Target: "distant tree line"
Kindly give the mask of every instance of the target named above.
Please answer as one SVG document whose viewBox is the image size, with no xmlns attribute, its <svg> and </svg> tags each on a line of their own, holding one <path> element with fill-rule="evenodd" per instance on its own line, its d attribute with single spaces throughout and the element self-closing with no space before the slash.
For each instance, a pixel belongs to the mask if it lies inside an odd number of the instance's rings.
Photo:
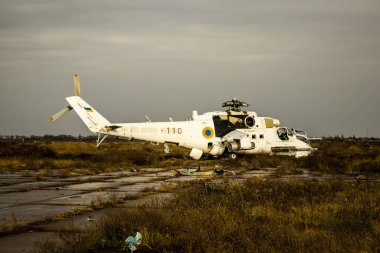
<svg viewBox="0 0 380 253">
<path fill-rule="evenodd" d="M 70 135 L 41 135 L 43 136 L 35 135 L 28 135 L 30 136 L 22 135 L 6 135 L 0 134 L 0 140 L 25 140 L 32 141 L 36 140 L 47 141 L 96 141 L 98 137 L 97 135 L 89 135 L 85 136 L 81 135 L 76 136 Z M 356 137 L 355 135 L 348 137 L 343 136 L 345 135 L 336 135 L 334 136 L 322 137 L 322 139 L 329 140 L 340 140 L 357 141 L 362 142 L 375 141 L 379 141 L 380 138 L 376 137 Z M 113 136 L 109 136 L 106 140 L 113 141 L 121 141 L 126 139 Z"/>
<path fill-rule="evenodd" d="M 98 137 L 97 135 L 89 135 L 85 136 L 81 135 L 76 136 L 70 135 L 41 135 L 43 136 L 35 135 L 28 135 L 30 136 L 22 135 L 6 135 L 0 134 L 0 140 L 10 141 L 14 140 L 35 141 L 96 141 Z M 107 137 L 108 142 L 109 141 L 119 141 L 124 140 L 126 139 L 121 139 L 117 137 L 111 136 Z"/>
</svg>

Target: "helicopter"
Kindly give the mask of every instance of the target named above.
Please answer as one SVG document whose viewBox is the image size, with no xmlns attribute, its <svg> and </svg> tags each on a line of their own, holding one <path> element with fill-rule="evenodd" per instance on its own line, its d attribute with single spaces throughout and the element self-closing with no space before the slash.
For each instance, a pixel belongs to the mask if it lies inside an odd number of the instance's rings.
<svg viewBox="0 0 380 253">
<path fill-rule="evenodd" d="M 74 74 L 74 95 L 66 98 L 69 105 L 49 118 L 52 123 L 73 109 L 92 133 L 98 134 L 97 147 L 109 136 L 115 136 L 131 140 L 134 139 L 164 144 L 164 149 L 168 152 L 168 144 L 173 144 L 190 149 L 189 156 L 196 160 L 209 156 L 216 157 L 228 157 L 235 160 L 239 155 L 250 155 L 265 154 L 288 155 L 296 157 L 307 156 L 317 149 L 311 147 L 309 139 L 306 132 L 281 126 L 278 119 L 258 116 L 256 112 L 243 110 L 248 104 L 235 98 L 222 104 L 226 111 L 216 111 L 200 114 L 194 109 L 191 119 L 186 121 L 174 121 L 170 118 L 169 122 L 151 122 L 146 115 L 148 122 L 136 123 L 111 123 L 88 103 L 80 97 L 79 75 Z"/>
</svg>

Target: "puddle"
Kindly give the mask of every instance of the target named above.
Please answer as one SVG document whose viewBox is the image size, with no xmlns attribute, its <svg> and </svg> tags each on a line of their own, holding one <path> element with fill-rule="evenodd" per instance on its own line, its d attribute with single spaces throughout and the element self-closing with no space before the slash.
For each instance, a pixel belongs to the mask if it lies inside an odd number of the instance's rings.
<svg viewBox="0 0 380 253">
<path fill-rule="evenodd" d="M 8 207 L 0 209 L 1 224 L 7 223 L 12 216 L 12 213 L 18 219 L 22 219 L 28 223 L 40 221 L 44 220 L 47 217 L 51 217 L 57 214 L 65 213 L 74 208 L 74 206 L 61 206 L 39 205 L 22 205 L 16 206 Z"/>
<path fill-rule="evenodd" d="M 80 194 L 72 196 L 68 196 L 59 198 L 52 199 L 45 202 L 44 203 L 51 205 L 63 205 L 84 206 L 90 206 L 93 204 L 97 205 L 108 201 L 111 199 L 121 199 L 125 197 L 127 193 L 123 192 L 117 192 L 104 191 L 100 192 L 92 192 Z"/>
<path fill-rule="evenodd" d="M 48 187 L 57 186 L 61 186 L 65 184 L 64 182 L 58 182 L 52 181 L 54 182 L 48 181 L 45 181 L 41 182 L 32 182 L 16 184 L 5 186 L 0 187 L 0 192 L 7 192 L 22 191 L 35 190 Z"/>
<path fill-rule="evenodd" d="M 203 180 L 207 178 L 211 178 L 210 177 L 198 176 L 180 176 L 178 177 L 164 180 L 166 181 L 164 182 L 171 182 L 169 183 L 176 182 L 185 182 L 195 180 Z"/>
<path fill-rule="evenodd" d="M 171 171 L 166 171 L 154 173 L 145 175 L 146 176 L 150 176 L 165 177 L 172 177 L 176 175 L 177 173 L 173 170 Z"/>
<path fill-rule="evenodd" d="M 118 184 L 130 184 L 137 183 L 146 182 L 158 179 L 160 178 L 156 176 L 152 177 L 146 176 L 129 176 L 131 177 L 126 177 L 114 179 L 105 180 L 108 182 L 113 182 L 113 184 L 117 183 Z"/>
<path fill-rule="evenodd" d="M 115 183 L 107 182 L 89 182 L 85 183 L 68 185 L 68 186 L 64 188 L 68 190 L 87 191 L 95 191 L 110 188 L 112 188 L 116 186 Z"/>
<path fill-rule="evenodd" d="M 121 186 L 117 188 L 115 188 L 115 191 L 132 192 L 140 192 L 144 190 L 145 189 L 153 188 L 154 190 L 160 188 L 162 184 L 161 182 L 153 182 L 149 183 L 140 183 L 129 185 Z"/>
<path fill-rule="evenodd" d="M 54 232 L 25 232 L 27 233 L 23 233 L 16 235 L 12 235 L 5 237 L 1 237 L 0 240 L 0 252 L 13 253 L 22 253 L 29 252 L 33 248 L 34 244 L 38 239 L 42 237 L 46 237 L 53 238 L 57 236 Z"/>
<path fill-rule="evenodd" d="M 56 198 L 69 195 L 77 194 L 78 192 L 79 191 L 63 190 L 54 190 L 50 189 L 52 190 L 37 190 L 22 192 L 16 192 L 1 194 L 0 201 L 1 204 L 23 204 L 37 202 L 49 199 Z"/>
<path fill-rule="evenodd" d="M 243 173 L 238 175 L 239 178 L 243 178 L 246 179 L 254 177 L 263 177 L 267 176 L 271 174 L 271 171 L 265 170 L 255 170 L 253 171 L 247 171 Z"/>
</svg>

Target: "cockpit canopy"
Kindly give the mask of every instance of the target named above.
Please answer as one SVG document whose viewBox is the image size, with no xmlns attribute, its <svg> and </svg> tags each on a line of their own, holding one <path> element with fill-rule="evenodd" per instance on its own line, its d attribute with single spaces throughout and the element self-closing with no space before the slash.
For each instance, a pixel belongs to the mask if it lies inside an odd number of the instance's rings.
<svg viewBox="0 0 380 253">
<path fill-rule="evenodd" d="M 277 129 L 277 134 L 280 139 L 281 140 L 286 141 L 284 140 L 289 140 L 289 136 L 293 136 L 294 135 L 292 131 L 289 129 L 285 127 L 281 127 Z"/>
<path fill-rule="evenodd" d="M 297 139 L 308 144 L 310 143 L 305 132 L 301 130 L 297 130 L 291 129 L 285 127 L 281 127 L 277 129 L 277 134 L 279 138 L 279 139 L 284 141 L 289 140 L 289 136 L 291 136 L 295 135 Z"/>
</svg>

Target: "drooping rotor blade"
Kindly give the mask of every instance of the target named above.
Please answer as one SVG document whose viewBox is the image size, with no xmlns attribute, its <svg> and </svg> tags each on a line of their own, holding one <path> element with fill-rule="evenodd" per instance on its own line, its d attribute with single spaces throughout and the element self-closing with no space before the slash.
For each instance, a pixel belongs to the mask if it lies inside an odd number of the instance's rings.
<svg viewBox="0 0 380 253">
<path fill-rule="evenodd" d="M 79 76 L 76 74 L 75 73 L 73 77 L 74 83 L 74 95 L 76 96 L 80 96 L 80 87 Z"/>
<path fill-rule="evenodd" d="M 68 112 L 73 109 L 71 106 L 68 106 L 66 107 L 52 116 L 50 117 L 50 121 L 53 122 L 60 118 Z"/>
</svg>

